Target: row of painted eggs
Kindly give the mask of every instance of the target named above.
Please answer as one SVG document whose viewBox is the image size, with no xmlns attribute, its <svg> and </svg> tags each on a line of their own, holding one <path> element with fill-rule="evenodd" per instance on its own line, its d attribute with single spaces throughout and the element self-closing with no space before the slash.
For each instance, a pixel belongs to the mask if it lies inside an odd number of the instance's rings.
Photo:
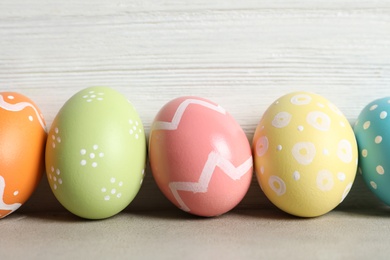
<svg viewBox="0 0 390 260">
<path fill-rule="evenodd" d="M 181 210 L 200 216 L 218 216 L 234 208 L 246 194 L 252 178 L 253 163 L 260 187 L 271 202 L 284 211 L 296 216 L 309 217 L 319 216 L 332 210 L 346 197 L 352 186 L 359 161 L 363 177 L 372 191 L 386 203 L 390 204 L 389 174 L 390 168 L 386 155 L 390 148 L 390 121 L 387 117 L 390 112 L 390 98 L 377 100 L 367 106 L 360 115 L 353 131 L 348 121 L 338 109 L 324 97 L 308 92 L 294 92 L 281 97 L 269 107 L 258 124 L 251 147 L 245 134 L 239 125 L 227 111 L 217 104 L 199 97 L 181 97 L 168 102 L 156 115 L 150 131 L 148 153 L 154 179 L 164 195 Z M 132 104 L 119 92 L 107 87 L 91 87 L 78 92 L 65 103 L 53 121 L 50 131 L 46 133 L 44 119 L 36 105 L 25 96 L 11 92 L 0 93 L 0 169 L 0 219 L 18 209 L 30 196 L 38 184 L 45 165 L 47 178 L 54 195 L 63 206 L 75 215 L 90 219 L 100 219 L 112 216 L 124 209 L 135 197 L 143 181 L 147 155 L 146 140 L 142 122 Z"/>
</svg>

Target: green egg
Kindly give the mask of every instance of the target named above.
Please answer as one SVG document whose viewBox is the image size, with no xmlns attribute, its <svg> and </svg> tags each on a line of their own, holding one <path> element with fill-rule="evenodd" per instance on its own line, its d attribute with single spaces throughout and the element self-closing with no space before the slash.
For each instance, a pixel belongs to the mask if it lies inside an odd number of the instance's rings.
<svg viewBox="0 0 390 260">
<path fill-rule="evenodd" d="M 80 217 L 90 219 L 102 219 L 110 217 L 120 212 L 131 203 L 141 187 L 145 171 L 146 155 L 146 142 L 144 128 L 137 112 L 129 101 L 122 94 L 115 90 L 107 87 L 91 87 L 78 92 L 67 101 L 56 116 L 49 131 L 46 146 L 46 171 L 49 184 L 56 198 L 67 210 Z"/>
</svg>

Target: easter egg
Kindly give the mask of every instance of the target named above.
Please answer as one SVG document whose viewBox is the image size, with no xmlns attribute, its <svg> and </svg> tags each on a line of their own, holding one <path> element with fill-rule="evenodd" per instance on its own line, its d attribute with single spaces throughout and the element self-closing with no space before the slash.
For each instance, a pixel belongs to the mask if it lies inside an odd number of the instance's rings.
<svg viewBox="0 0 390 260">
<path fill-rule="evenodd" d="M 0 179 L 0 218 L 3 218 L 18 209 L 22 204 L 26 202 L 38 185 L 44 170 L 44 153 L 46 138 L 46 127 L 44 119 L 38 107 L 28 98 L 18 93 L 12 92 L 0 92 L 0 99 Z"/>
<path fill-rule="evenodd" d="M 46 168 L 47 178 L 54 195 L 63 206 L 74 214 L 87 219 L 101 219 L 111 217 L 125 208 L 134 198 L 138 192 L 143 181 L 146 156 L 146 141 L 143 126 L 137 112 L 131 103 L 120 93 L 113 89 L 106 87 L 91 87 L 80 91 L 70 98 L 60 110 L 54 120 L 49 132 L 46 147 Z"/>
<path fill-rule="evenodd" d="M 184 211 L 195 215 L 208 217 L 220 215 L 234 208 L 244 197 L 249 187 L 252 176 L 252 160 L 251 149 L 247 138 L 240 126 L 222 107 L 208 100 L 198 97 L 179 97 L 167 103 L 158 113 L 153 122 L 149 140 L 149 156 L 152 172 L 157 185 L 166 197 L 175 205 Z"/>
<path fill-rule="evenodd" d="M 281 97 L 272 104 L 266 111 L 258 125 L 253 140 L 253 150 L 256 176 L 263 191 L 270 201 L 280 209 L 290 214 L 303 217 L 313 217 L 322 215 L 332 210 L 346 197 L 352 186 L 356 174 L 357 164 L 357 146 L 353 131 L 349 123 L 337 107 L 323 97 L 316 94 L 304 92 L 294 92 Z"/>
<path fill-rule="evenodd" d="M 390 205 L 390 162 L 388 156 L 390 152 L 390 97 L 386 97 L 374 101 L 367 105 L 362 111 L 358 117 L 354 129 L 359 149 L 359 170 L 362 174 L 363 179 L 371 191 L 380 199 L 387 204 Z"/>
</svg>

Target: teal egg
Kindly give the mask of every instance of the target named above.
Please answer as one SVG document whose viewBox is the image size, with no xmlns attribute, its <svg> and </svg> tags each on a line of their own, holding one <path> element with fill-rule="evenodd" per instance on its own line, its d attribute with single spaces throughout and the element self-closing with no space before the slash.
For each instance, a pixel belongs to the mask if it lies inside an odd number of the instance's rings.
<svg viewBox="0 0 390 260">
<path fill-rule="evenodd" d="M 122 94 L 115 90 L 107 87 L 91 87 L 78 92 L 68 100 L 60 110 L 55 118 L 49 131 L 46 146 L 46 171 L 49 184 L 55 196 L 64 207 L 74 214 L 87 219 L 102 219 L 115 215 L 129 205 L 139 191 L 143 180 L 146 158 L 146 140 L 143 126 L 138 114 L 133 106 Z"/>
<path fill-rule="evenodd" d="M 380 199 L 387 204 L 390 205 L 390 162 L 389 158 L 390 148 L 390 97 L 385 97 L 374 101 L 369 104 L 362 110 L 354 127 L 354 130 L 358 144 L 359 150 L 359 171 L 362 175 L 365 182 L 371 191 Z"/>
</svg>

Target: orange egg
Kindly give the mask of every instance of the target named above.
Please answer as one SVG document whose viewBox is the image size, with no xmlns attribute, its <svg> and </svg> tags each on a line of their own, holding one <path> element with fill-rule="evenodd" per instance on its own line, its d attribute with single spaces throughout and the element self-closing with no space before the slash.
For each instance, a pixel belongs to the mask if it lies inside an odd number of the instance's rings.
<svg viewBox="0 0 390 260">
<path fill-rule="evenodd" d="M 35 104 L 28 98 L 20 94 L 13 92 L 0 92 L 0 219 L 10 214 L 20 207 L 31 195 L 37 186 L 42 175 L 44 163 L 44 151 L 46 140 L 46 126 L 42 114 Z"/>
</svg>

